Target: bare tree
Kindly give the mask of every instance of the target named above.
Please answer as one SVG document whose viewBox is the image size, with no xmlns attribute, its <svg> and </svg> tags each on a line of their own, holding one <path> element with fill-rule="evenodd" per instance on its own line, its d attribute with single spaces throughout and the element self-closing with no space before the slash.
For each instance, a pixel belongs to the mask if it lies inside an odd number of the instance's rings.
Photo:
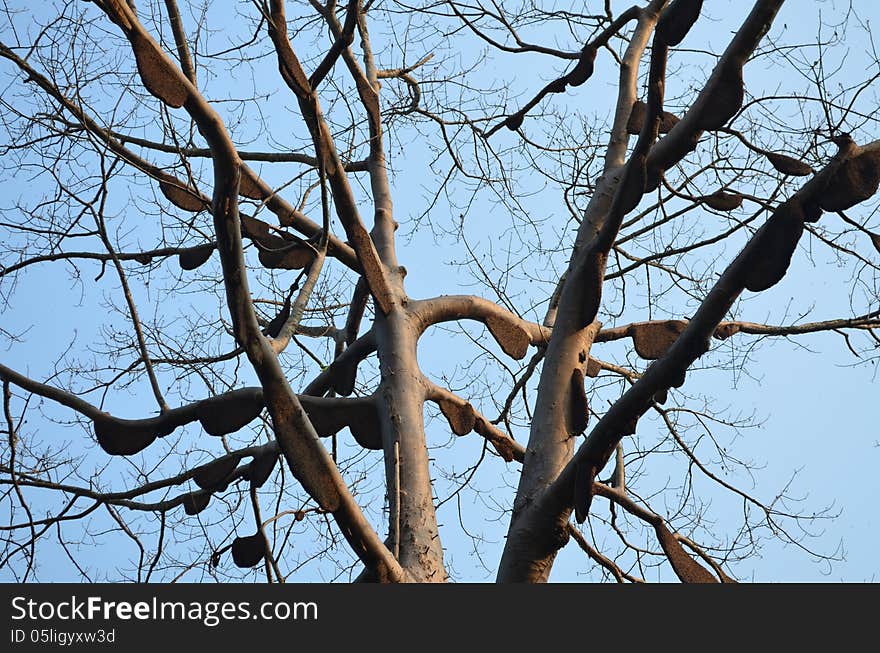
<svg viewBox="0 0 880 653">
<path fill-rule="evenodd" d="M 768 537 L 832 560 L 834 553 L 810 548 L 810 525 L 835 513 L 799 500 L 789 483 L 749 488 L 747 426 L 732 392 L 711 402 L 707 373 L 748 370 L 757 341 L 834 333 L 862 365 L 877 364 L 880 321 L 877 105 L 878 62 L 867 19 L 845 3 L 810 3 L 808 41 L 775 22 L 784 0 L 763 0 L 722 10 L 700 0 L 650 0 L 622 9 L 618 3 L 336 1 L 204 3 L 60 0 L 52 5 L 4 1 L 2 115 L 4 185 L 0 279 L 3 401 L 1 568 L 18 580 L 55 578 L 66 565 L 84 579 L 195 580 L 238 578 L 443 582 L 450 577 L 444 514 L 482 565 L 502 582 L 546 582 L 561 547 L 579 546 L 592 577 L 627 582 L 676 577 L 684 582 L 727 582 L 750 574 L 749 561 Z M 837 316 L 805 297 L 773 313 L 784 320 L 764 324 L 752 298 L 769 297 L 788 271 L 831 254 L 839 262 L 828 274 L 849 312 Z M 462 516 L 475 511 L 495 535 L 469 531 Z"/>
</svg>

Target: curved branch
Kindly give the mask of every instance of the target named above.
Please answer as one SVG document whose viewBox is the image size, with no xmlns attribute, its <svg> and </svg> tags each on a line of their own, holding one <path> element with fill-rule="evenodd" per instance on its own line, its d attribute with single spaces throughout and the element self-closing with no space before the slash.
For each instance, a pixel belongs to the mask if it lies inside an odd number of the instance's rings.
<svg viewBox="0 0 880 653">
<path fill-rule="evenodd" d="M 465 295 L 444 295 L 436 298 L 411 301 L 409 307 L 420 333 L 424 333 L 428 327 L 443 322 L 469 319 L 483 322 L 504 351 L 513 358 L 520 359 L 524 357 L 529 345 L 537 346 L 544 345 L 549 341 L 552 332 L 550 328 L 525 320 L 495 303 L 477 296 Z"/>
<path fill-rule="evenodd" d="M 689 555 L 683 548 L 678 539 L 667 527 L 665 521 L 661 516 L 646 509 L 636 503 L 624 493 L 599 483 L 594 483 L 593 492 L 612 501 L 640 519 L 651 525 L 654 529 L 662 549 L 675 573 L 683 583 L 715 583 L 719 582 L 713 575 Z"/>
<path fill-rule="evenodd" d="M 625 579 L 633 583 L 645 583 L 644 579 L 638 578 L 626 573 L 615 563 L 597 550 L 589 544 L 581 532 L 573 525 L 569 523 L 569 532 L 571 536 L 582 550 L 593 560 L 606 569 L 614 576 L 618 583 L 623 583 Z"/>
<path fill-rule="evenodd" d="M 862 156 L 880 156 L 880 141 L 876 141 L 862 149 L 850 144 L 842 148 L 834 158 L 787 201 L 783 213 L 778 209 L 753 236 L 720 277 L 685 328 L 664 354 L 647 369 L 644 373 L 607 412 L 589 435 L 572 460 L 548 489 L 545 498 L 554 506 L 566 505 L 573 495 L 575 502 L 580 502 L 579 517 L 584 519 L 590 504 L 592 481 L 608 460 L 622 436 L 634 432 L 636 422 L 651 405 L 656 393 L 683 385 L 687 368 L 710 348 L 710 339 L 717 331 L 724 316 L 742 292 L 751 286 L 755 291 L 763 290 L 781 279 L 786 270 L 805 219 L 817 216 L 805 209 L 827 201 L 829 184 L 850 173 L 847 165 L 863 166 Z M 875 175 L 880 182 L 880 166 L 874 168 Z M 788 238 L 789 230 L 794 233 L 793 244 Z"/>
<path fill-rule="evenodd" d="M 591 41 L 585 43 L 580 53 L 571 57 L 577 58 L 577 62 L 571 71 L 546 85 L 533 99 L 528 102 L 519 110 L 485 133 L 486 139 L 505 126 L 512 131 L 519 129 L 527 113 L 536 106 L 550 93 L 564 93 L 567 85 L 574 87 L 579 86 L 586 82 L 592 74 L 594 67 L 594 62 L 598 49 L 602 47 L 628 23 L 641 15 L 642 9 L 634 5 L 625 11 L 598 35 Z M 472 30 L 476 31 L 470 24 L 453 5 L 454 11 Z M 504 49 L 500 45 L 493 43 L 497 47 Z"/>
</svg>

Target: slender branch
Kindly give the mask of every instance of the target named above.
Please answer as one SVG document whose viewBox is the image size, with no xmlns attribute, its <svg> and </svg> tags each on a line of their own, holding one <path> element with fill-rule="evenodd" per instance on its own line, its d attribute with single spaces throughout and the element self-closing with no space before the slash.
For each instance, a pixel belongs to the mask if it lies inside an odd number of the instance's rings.
<svg viewBox="0 0 880 653">
<path fill-rule="evenodd" d="M 613 575 L 618 583 L 622 583 L 626 580 L 633 583 L 645 583 L 644 579 L 633 576 L 621 570 L 619 566 L 590 545 L 582 533 L 573 525 L 569 523 L 569 532 L 571 536 L 582 550 L 593 560 L 606 569 Z"/>
<path fill-rule="evenodd" d="M 195 69 L 190 54 L 189 46 L 186 37 L 176 0 L 165 0 L 165 4 L 178 53 L 179 62 L 182 70 L 191 83 L 195 86 L 197 82 Z"/>
<path fill-rule="evenodd" d="M 297 97 L 302 115 L 308 126 L 317 156 L 323 159 L 323 166 L 331 186 L 336 212 L 355 251 L 378 307 L 383 313 L 387 313 L 396 299 L 375 246 L 360 218 L 355 198 L 340 160 L 331 134 L 323 118 L 318 99 L 287 38 L 286 20 L 283 1 L 271 0 L 271 12 L 268 23 L 269 35 L 274 44 L 282 77 Z"/>
<path fill-rule="evenodd" d="M 716 339 L 726 339 L 738 333 L 767 336 L 785 336 L 800 335 L 844 329 L 867 330 L 880 327 L 880 310 L 865 315 L 851 318 L 844 318 L 790 325 L 772 325 L 743 321 L 720 321 L 713 334 Z M 611 328 L 603 329 L 597 334 L 596 341 L 600 343 L 609 342 L 632 336 L 639 329 L 667 325 L 669 320 L 659 320 L 655 321 L 635 323 Z M 686 324 L 685 320 L 680 324 Z"/>
<path fill-rule="evenodd" d="M 625 11 L 598 35 L 591 41 L 585 43 L 579 55 L 577 55 L 578 60 L 574 68 L 566 74 L 546 85 L 533 99 L 528 102 L 519 110 L 485 133 L 487 139 L 504 126 L 515 132 L 521 126 L 525 117 L 530 110 L 536 106 L 550 93 L 564 93 L 567 85 L 579 86 L 587 81 L 592 74 L 597 51 L 602 47 L 629 22 L 637 19 L 643 10 L 637 6 L 633 6 Z M 470 26 L 470 24 L 458 10 L 452 5 L 457 15 Z"/>
</svg>

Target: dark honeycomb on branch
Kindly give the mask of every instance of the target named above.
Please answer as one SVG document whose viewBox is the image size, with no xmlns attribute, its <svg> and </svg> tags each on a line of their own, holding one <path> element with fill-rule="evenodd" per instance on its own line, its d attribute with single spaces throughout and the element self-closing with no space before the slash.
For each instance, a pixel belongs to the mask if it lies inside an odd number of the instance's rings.
<svg viewBox="0 0 880 653">
<path fill-rule="evenodd" d="M 183 106 L 189 95 L 186 85 L 181 81 L 175 68 L 165 56 L 161 55 L 147 37 L 136 31 L 131 31 L 129 37 L 134 53 L 139 74 L 145 86 L 150 93 L 161 100 L 170 107 L 178 108 Z"/>
<path fill-rule="evenodd" d="M 466 402 L 458 402 L 446 399 L 440 399 L 437 403 L 442 413 L 447 420 L 453 433 L 459 436 L 465 435 L 471 432 L 474 428 L 476 420 L 476 414 L 470 403 Z"/>
<path fill-rule="evenodd" d="M 811 166 L 799 160 L 789 156 L 773 152 L 765 153 L 772 166 L 778 171 L 786 175 L 793 176 L 806 176 L 812 174 L 813 170 Z"/>
<path fill-rule="evenodd" d="M 699 17 L 702 5 L 702 0 L 674 0 L 662 14 L 656 28 L 657 38 L 670 47 L 677 46 L 685 37 L 693 25 Z"/>
<path fill-rule="evenodd" d="M 514 320 L 510 318 L 501 317 L 496 315 L 492 315 L 484 319 L 486 326 L 493 337 L 505 353 L 515 359 L 520 360 L 526 356 L 531 340 L 527 331 Z"/>
<path fill-rule="evenodd" d="M 209 490 L 217 489 L 223 485 L 235 471 L 239 462 L 239 458 L 232 456 L 228 457 L 224 457 L 211 462 L 199 467 L 194 470 L 193 479 L 196 485 L 202 489 Z"/>
<path fill-rule="evenodd" d="M 780 281 L 786 273 L 803 230 L 804 215 L 802 207 L 797 201 L 790 200 L 778 206 L 752 244 L 753 249 L 748 261 L 744 286 L 749 290 L 755 292 L 766 290 Z"/>
<path fill-rule="evenodd" d="M 159 184 L 160 191 L 172 204 L 184 210 L 192 212 L 199 212 L 211 205 L 209 201 L 192 188 L 185 188 L 171 181 L 162 180 Z"/>
<path fill-rule="evenodd" d="M 215 436 L 220 436 L 235 432 L 241 429 L 259 416 L 264 407 L 262 394 L 255 392 L 247 393 L 233 393 L 204 400 L 197 406 L 196 413 L 201 425 L 208 434 Z"/>
<path fill-rule="evenodd" d="M 712 209 L 720 211 L 731 211 L 740 207 L 743 202 L 743 195 L 736 193 L 730 193 L 719 190 L 702 197 L 701 201 Z"/>
<path fill-rule="evenodd" d="M 241 568 L 250 568 L 259 564 L 265 556 L 266 552 L 266 544 L 263 535 L 259 532 L 254 535 L 242 537 L 236 537 L 233 542 L 231 547 L 234 564 Z"/>
<path fill-rule="evenodd" d="M 205 263 L 210 259 L 215 248 L 214 243 L 205 244 L 181 250 L 178 254 L 178 262 L 181 268 L 188 271 L 196 269 Z"/>
<path fill-rule="evenodd" d="M 687 326 L 687 322 L 679 320 L 668 320 L 661 322 L 652 322 L 635 324 L 628 329 L 628 333 L 631 337 L 637 354 L 642 358 L 648 360 L 653 360 L 661 358 L 677 339 Z"/>
<path fill-rule="evenodd" d="M 863 152 L 845 162 L 829 181 L 820 198 L 820 204 L 822 209 L 833 212 L 845 210 L 873 196 L 877 191 L 880 184 L 880 152 Z"/>
</svg>

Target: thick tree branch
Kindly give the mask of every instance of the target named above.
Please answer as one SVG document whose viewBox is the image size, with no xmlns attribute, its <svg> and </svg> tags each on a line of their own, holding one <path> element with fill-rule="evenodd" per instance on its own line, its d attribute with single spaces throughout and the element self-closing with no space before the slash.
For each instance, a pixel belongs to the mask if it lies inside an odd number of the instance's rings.
<svg viewBox="0 0 880 653">
<path fill-rule="evenodd" d="M 574 438 L 586 425 L 586 402 L 583 385 L 584 373 L 593 339 L 600 326 L 594 319 L 598 311 L 607 256 L 625 214 L 638 204 L 644 189 L 644 168 L 647 152 L 657 137 L 662 106 L 666 48 L 656 42 L 652 54 L 649 84 L 648 113 L 643 129 L 626 165 L 625 125 L 635 99 L 639 64 L 665 1 L 657 0 L 641 11 L 621 66 L 617 108 L 604 168 L 580 226 L 553 320 L 553 329 L 542 369 L 524 466 L 518 487 L 513 516 L 498 574 L 498 581 L 531 581 L 546 582 L 557 550 L 568 540 L 567 517 L 559 513 L 534 532 L 532 524 L 520 523 L 520 517 L 568 463 L 573 452 Z"/>
<path fill-rule="evenodd" d="M 496 304 L 478 296 L 464 295 L 444 295 L 439 297 L 422 300 L 411 300 L 409 308 L 421 332 L 438 323 L 469 319 L 483 322 L 504 351 L 513 358 L 520 359 L 525 356 L 529 345 L 535 346 L 544 345 L 549 341 L 551 329 L 525 320 Z"/>
<path fill-rule="evenodd" d="M 880 176 L 880 141 L 875 141 L 862 149 L 845 140 L 838 154 L 784 204 L 783 211 L 778 209 L 756 233 L 720 277 L 685 328 L 667 351 L 647 369 L 606 413 L 590 433 L 571 461 L 537 501 L 530 506 L 525 522 L 548 525 L 569 514 L 573 503 L 578 507 L 578 515 L 582 520 L 588 513 L 595 476 L 605 465 L 622 437 L 634 432 L 638 418 L 651 406 L 656 393 L 684 384 L 687 368 L 709 349 L 710 339 L 737 298 L 748 286 L 760 291 L 778 281 L 784 274 L 806 219 L 817 219 L 822 206 L 827 206 L 833 188 L 836 198 L 856 170 L 872 170 L 865 186 L 858 187 L 859 197 L 876 192 Z"/>
<path fill-rule="evenodd" d="M 459 436 L 474 432 L 482 436 L 493 445 L 497 452 L 505 461 L 510 462 L 514 460 L 522 463 L 525 453 L 525 447 L 493 424 L 467 401 L 447 389 L 426 380 L 427 388 L 427 398 L 437 404 L 450 426 L 452 432 Z"/>
</svg>

